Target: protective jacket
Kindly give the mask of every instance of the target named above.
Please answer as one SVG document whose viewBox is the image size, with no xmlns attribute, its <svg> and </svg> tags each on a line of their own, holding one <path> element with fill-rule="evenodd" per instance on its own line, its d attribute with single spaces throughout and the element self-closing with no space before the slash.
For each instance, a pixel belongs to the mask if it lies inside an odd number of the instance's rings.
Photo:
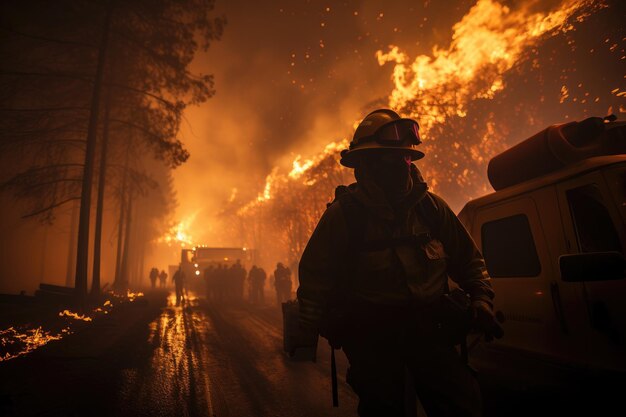
<svg viewBox="0 0 626 417">
<path fill-rule="evenodd" d="M 392 206 L 381 189 L 373 182 L 364 180 L 350 185 L 346 190 L 364 213 L 361 242 L 355 242 L 346 219 L 346 199 L 338 198 L 324 212 L 303 253 L 299 266 L 300 285 L 298 291 L 301 325 L 318 329 L 336 292 L 348 294 L 351 300 L 360 305 L 385 306 L 403 306 L 410 303 L 427 304 L 435 302 L 448 289 L 448 276 L 468 293 L 472 300 L 481 300 L 491 305 L 494 295 L 482 256 L 467 231 L 443 199 L 430 192 L 414 164 L 412 170 L 412 185 L 410 191 L 398 204 Z M 435 207 L 428 215 L 436 219 L 424 219 L 424 212 L 416 209 L 423 198 Z"/>
</svg>

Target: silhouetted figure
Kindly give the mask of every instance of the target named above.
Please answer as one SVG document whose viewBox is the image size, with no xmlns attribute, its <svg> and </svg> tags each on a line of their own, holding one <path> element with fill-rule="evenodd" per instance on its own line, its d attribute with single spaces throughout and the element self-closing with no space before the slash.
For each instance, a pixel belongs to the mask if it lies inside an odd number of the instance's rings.
<svg viewBox="0 0 626 417">
<path fill-rule="evenodd" d="M 266 274 L 263 269 L 253 265 L 250 271 L 248 276 L 250 292 L 249 293 L 249 299 L 251 303 L 256 304 L 262 304 L 264 300 L 264 287 L 266 278 Z"/>
<path fill-rule="evenodd" d="M 159 275 L 159 279 L 160 287 L 165 289 L 167 280 L 168 274 L 163 270 L 162 270 Z"/>
<path fill-rule="evenodd" d="M 244 295 L 244 289 L 246 277 L 246 269 L 242 266 L 241 262 L 238 258 L 236 262 L 231 268 L 232 272 L 232 279 L 234 290 L 234 298 L 238 301 L 243 301 Z"/>
<path fill-rule="evenodd" d="M 263 304 L 264 302 L 264 293 L 265 283 L 267 278 L 267 274 L 263 268 L 259 267 L 258 270 L 258 281 L 257 285 L 258 289 L 258 294 L 259 304 Z"/>
<path fill-rule="evenodd" d="M 207 300 L 215 300 L 216 295 L 215 294 L 215 268 L 212 264 L 204 270 L 204 280 L 206 288 L 206 294 Z"/>
<path fill-rule="evenodd" d="M 355 169 L 356 184 L 337 187 L 335 201 L 328 206 L 311 237 L 300 260 L 298 297 L 302 332 L 318 332 L 328 340 L 333 348 L 343 348 L 350 365 L 346 379 L 359 397 L 359 416 L 402 416 L 415 405 L 415 389 L 428 416 L 479 416 L 483 412 L 478 383 L 454 347 L 464 339 L 469 323 L 467 312 L 473 314 L 475 325 L 489 336 L 499 336 L 492 311 L 493 292 L 482 255 L 456 216 L 443 200 L 429 191 L 413 161 L 425 155 L 416 149 L 420 142 L 417 123 L 409 119 L 401 119 L 394 111 L 383 109 L 370 113 L 357 128 L 349 148 L 341 153 L 341 164 Z M 448 274 L 471 298 L 471 312 L 458 307 L 459 319 L 453 322 L 438 313 L 447 306 Z"/>
<path fill-rule="evenodd" d="M 237 291 L 236 289 L 235 274 L 234 265 L 228 266 L 226 265 L 223 273 L 225 276 L 224 281 L 226 297 L 229 302 L 231 302 L 235 299 L 235 295 Z"/>
<path fill-rule="evenodd" d="M 156 288 L 156 284 L 158 276 L 159 276 L 159 272 L 157 268 L 153 267 L 150 271 L 149 275 L 149 279 L 151 284 L 151 288 L 154 290 Z"/>
<path fill-rule="evenodd" d="M 279 305 L 284 302 L 290 299 L 291 295 L 292 288 L 291 273 L 290 269 L 279 262 L 274 272 L 274 283 L 277 301 Z"/>
<path fill-rule="evenodd" d="M 185 274 L 180 265 L 178 269 L 174 274 L 173 281 L 175 285 L 176 297 L 176 305 L 178 306 L 183 301 L 184 297 Z"/>
<path fill-rule="evenodd" d="M 214 272 L 214 280 L 213 280 L 215 299 L 217 301 L 222 302 L 226 300 L 226 279 L 227 279 L 225 271 L 226 268 L 221 264 L 218 264 Z"/>
</svg>

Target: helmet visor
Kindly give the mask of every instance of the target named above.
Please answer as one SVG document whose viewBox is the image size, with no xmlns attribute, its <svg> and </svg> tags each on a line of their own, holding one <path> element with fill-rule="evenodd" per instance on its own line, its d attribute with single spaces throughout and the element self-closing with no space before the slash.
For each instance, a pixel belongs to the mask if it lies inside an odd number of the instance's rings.
<svg viewBox="0 0 626 417">
<path fill-rule="evenodd" d="M 406 119 L 399 120 L 388 123 L 380 127 L 374 134 L 370 140 L 374 140 L 379 143 L 385 145 L 393 145 L 400 146 L 406 144 L 412 144 L 417 145 L 421 143 L 419 135 L 419 125 L 414 120 Z"/>
</svg>

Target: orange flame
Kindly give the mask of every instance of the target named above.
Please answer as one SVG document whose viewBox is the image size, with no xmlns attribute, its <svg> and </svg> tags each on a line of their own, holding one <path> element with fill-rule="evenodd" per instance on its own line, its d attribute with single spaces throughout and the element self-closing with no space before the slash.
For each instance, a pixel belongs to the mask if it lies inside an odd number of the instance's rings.
<svg viewBox="0 0 626 417">
<path fill-rule="evenodd" d="M 183 247 L 187 246 L 191 246 L 193 243 L 193 239 L 190 233 L 191 226 L 195 220 L 197 213 L 196 212 L 173 226 L 162 236 L 158 240 L 159 243 L 165 243 L 169 246 L 176 244 Z"/>
<path fill-rule="evenodd" d="M 301 161 L 301 155 L 297 155 L 292 164 L 292 170 L 289 172 L 288 177 L 294 180 L 296 180 L 303 176 L 307 171 L 316 166 L 323 160 L 330 155 L 339 153 L 340 150 L 345 149 L 348 145 L 348 141 L 344 139 L 344 140 L 332 142 L 326 145 L 323 151 L 302 162 Z M 311 183 L 306 185 L 312 185 Z"/>
<path fill-rule="evenodd" d="M 92 321 L 92 318 L 88 316 L 84 315 L 80 315 L 71 311 L 66 309 L 67 310 L 64 310 L 58 314 L 61 317 L 69 317 L 77 320 L 88 321 L 86 322 Z"/>
<path fill-rule="evenodd" d="M 62 329 L 61 333 L 55 334 L 45 331 L 40 327 L 33 329 L 29 329 L 22 333 L 12 327 L 0 331 L 0 347 L 10 350 L 0 354 L 0 362 L 12 359 L 26 354 L 52 341 L 61 339 L 63 336 L 71 333 L 69 328 Z"/>
<path fill-rule="evenodd" d="M 142 292 L 134 293 L 129 290 L 128 290 L 126 295 L 127 297 L 131 302 L 136 300 L 137 298 L 145 296 L 144 295 Z"/>
<path fill-rule="evenodd" d="M 380 65 L 390 62 L 395 63 L 393 74 L 394 88 L 389 97 L 390 108 L 403 110 L 409 116 L 419 118 L 422 130 L 426 134 L 436 124 L 442 124 L 451 116 L 466 117 L 468 103 L 476 98 L 491 99 L 505 87 L 502 75 L 520 59 L 525 49 L 531 46 L 547 33 L 570 31 L 573 27 L 569 22 L 569 18 L 583 8 L 593 4 L 592 0 L 579 1 L 565 0 L 557 10 L 547 13 L 532 13 L 525 7 L 515 11 L 493 0 L 478 0 L 466 15 L 453 26 L 452 42 L 447 49 L 434 48 L 432 56 L 420 55 L 412 61 L 398 46 L 391 46 L 388 52 L 377 51 L 377 57 Z"/>
<path fill-rule="evenodd" d="M 498 122 L 495 113 L 486 114 L 480 126 L 472 126 L 475 130 L 474 137 L 464 142 L 446 135 L 445 128 L 462 120 L 469 124 L 467 116 L 473 102 L 493 99 L 506 88 L 506 76 L 543 38 L 572 30 L 574 21 L 582 21 L 595 8 L 605 7 L 600 1 L 586 0 L 564 0 L 549 12 L 536 12 L 539 1 L 513 9 L 493 0 L 478 0 L 465 16 L 453 26 L 452 42 L 446 47 L 434 47 L 431 55 L 420 55 L 413 59 L 397 46 L 391 45 L 387 51 L 377 51 L 376 55 L 380 66 L 390 62 L 394 65 L 392 78 L 393 88 L 388 98 L 388 106 L 403 115 L 418 120 L 426 140 L 422 147 L 434 163 L 419 165 L 432 190 L 437 192 L 438 187 L 456 192 L 455 199 L 464 201 L 488 192 L 490 187 L 484 175 L 488 160 L 507 146 L 505 139 L 509 134 L 508 127 Z M 286 250 L 296 260 L 303 242 L 312 230 L 319 215 L 337 183 L 350 178 L 343 176 L 344 172 L 329 164 L 328 156 L 346 148 L 348 143 L 344 141 L 330 143 L 322 152 L 307 158 L 297 155 L 288 174 L 283 174 L 275 167 L 267 177 L 263 192 L 236 212 L 237 216 L 247 217 L 262 226 L 250 233 L 251 241 L 287 242 L 283 248 L 274 243 L 277 250 Z M 440 141 L 429 140 L 428 133 L 434 136 L 441 131 Z M 562 89 L 562 101 L 567 98 L 567 86 Z M 252 211 L 265 204 L 270 210 Z M 612 94 L 626 94 L 617 88 Z M 357 120 L 352 128 L 359 126 Z M 271 237 L 261 235 L 270 233 Z"/>
</svg>

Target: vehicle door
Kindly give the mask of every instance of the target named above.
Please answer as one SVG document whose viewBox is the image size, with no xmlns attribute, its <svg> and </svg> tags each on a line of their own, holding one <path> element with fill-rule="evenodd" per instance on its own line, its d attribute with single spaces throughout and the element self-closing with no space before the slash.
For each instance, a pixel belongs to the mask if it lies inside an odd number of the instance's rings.
<svg viewBox="0 0 626 417">
<path fill-rule="evenodd" d="M 547 357 L 561 356 L 563 352 L 567 352 L 568 343 L 565 336 L 563 312 L 555 302 L 554 275 L 558 274 L 550 257 L 545 234 L 535 201 L 529 195 L 482 208 L 477 211 L 472 233 L 483 253 L 496 295 L 494 302 L 494 309 L 497 315 L 504 319 L 505 338 L 495 342 L 494 347 L 507 347 Z"/>
<path fill-rule="evenodd" d="M 570 249 L 570 253 L 620 252 L 624 256 L 626 245 L 626 166 L 622 165 L 608 168 L 603 171 L 598 170 L 558 184 L 559 204 L 562 213 L 563 225 Z M 580 296 L 587 314 L 577 330 L 585 335 L 589 364 L 593 368 L 626 370 L 626 279 L 608 279 L 602 276 L 590 276 L 580 284 Z"/>
</svg>

